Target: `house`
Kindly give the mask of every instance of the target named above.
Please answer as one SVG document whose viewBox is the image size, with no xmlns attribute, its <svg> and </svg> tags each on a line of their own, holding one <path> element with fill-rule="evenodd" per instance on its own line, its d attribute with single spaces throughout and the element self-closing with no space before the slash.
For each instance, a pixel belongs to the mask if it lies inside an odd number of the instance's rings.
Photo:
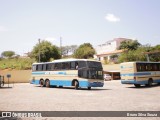
<svg viewBox="0 0 160 120">
<path fill-rule="evenodd" d="M 95 47 L 96 52 L 97 54 L 96 56 L 99 61 L 105 61 L 105 60 L 109 62 L 110 61 L 111 61 L 115 62 L 117 59 L 118 55 L 119 55 L 123 52 L 125 51 L 121 50 L 118 50 L 119 47 L 122 41 L 128 40 L 130 39 L 124 38 L 115 38 L 115 39 L 108 41 L 103 44 L 101 44 Z"/>
</svg>

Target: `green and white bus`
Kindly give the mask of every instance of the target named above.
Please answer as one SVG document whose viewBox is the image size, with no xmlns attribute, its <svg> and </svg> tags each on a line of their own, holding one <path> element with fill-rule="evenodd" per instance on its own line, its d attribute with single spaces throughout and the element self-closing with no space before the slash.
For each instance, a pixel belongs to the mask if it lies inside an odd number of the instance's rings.
<svg viewBox="0 0 160 120">
<path fill-rule="evenodd" d="M 160 62 L 124 62 L 123 64 L 122 62 L 120 66 L 121 70 L 121 83 L 124 84 L 134 84 L 136 88 L 137 87 L 140 87 L 142 85 L 151 86 L 153 82 L 154 83 L 159 83 L 160 85 Z"/>
<path fill-rule="evenodd" d="M 91 87 L 103 87 L 104 83 L 103 76 L 103 70 L 101 62 L 93 60 L 81 59 L 61 59 L 59 60 L 54 60 L 53 62 L 35 63 L 32 66 L 32 73 L 31 84 L 34 84 L 48 87 L 53 86 L 61 87 L 66 86 L 74 86 L 76 90 L 77 89 L 83 87 L 88 87 L 86 88 L 91 89 Z"/>
</svg>

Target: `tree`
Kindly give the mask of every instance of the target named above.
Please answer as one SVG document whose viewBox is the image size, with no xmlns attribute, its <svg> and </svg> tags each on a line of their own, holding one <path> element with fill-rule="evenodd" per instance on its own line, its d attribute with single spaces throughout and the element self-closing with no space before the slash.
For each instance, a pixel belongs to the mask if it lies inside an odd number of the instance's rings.
<svg viewBox="0 0 160 120">
<path fill-rule="evenodd" d="M 135 50 L 130 50 L 126 51 L 119 56 L 118 61 L 121 62 L 137 61 L 147 61 L 147 58 L 145 53 L 151 51 L 151 47 L 148 45 L 144 45 L 139 47 Z"/>
<path fill-rule="evenodd" d="M 30 56 L 33 58 L 35 58 L 37 62 L 39 59 L 39 50 L 40 52 L 40 60 L 41 62 L 45 62 L 50 61 L 51 57 L 53 59 L 57 59 L 61 58 L 61 56 L 59 48 L 56 46 L 51 44 L 51 42 L 45 41 L 41 41 L 41 42 L 40 44 L 36 44 L 33 49 Z"/>
<path fill-rule="evenodd" d="M 111 58 L 110 62 L 112 62 L 116 63 L 118 59 L 119 55 L 115 54 L 114 54 L 109 57 Z"/>
<path fill-rule="evenodd" d="M 71 45 L 69 46 L 63 46 L 62 49 L 62 55 L 65 56 L 72 55 L 75 51 L 77 49 L 77 45 Z"/>
<path fill-rule="evenodd" d="M 74 56 L 76 58 L 85 58 L 83 59 L 93 58 L 94 53 L 95 55 L 95 50 L 90 43 L 85 43 L 81 45 L 80 45 L 78 49 L 75 51 Z"/>
<path fill-rule="evenodd" d="M 3 52 L 2 52 L 1 56 L 3 57 L 10 58 L 14 56 L 15 54 L 15 52 L 13 51 L 5 51 Z"/>
<path fill-rule="evenodd" d="M 132 50 L 136 50 L 141 44 L 136 40 L 124 40 L 126 41 L 122 41 L 119 47 L 119 49 Z"/>
<path fill-rule="evenodd" d="M 151 49 L 152 50 L 148 51 L 148 55 L 151 62 L 152 61 L 156 62 L 160 61 L 160 45 L 155 45 L 157 46 L 151 47 Z"/>
</svg>

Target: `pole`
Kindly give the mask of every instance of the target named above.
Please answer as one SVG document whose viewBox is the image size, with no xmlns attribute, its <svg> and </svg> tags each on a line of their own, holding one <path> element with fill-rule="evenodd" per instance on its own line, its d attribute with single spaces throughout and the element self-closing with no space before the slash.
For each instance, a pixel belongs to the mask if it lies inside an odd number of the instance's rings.
<svg viewBox="0 0 160 120">
<path fill-rule="evenodd" d="M 61 56 L 62 58 L 62 37 L 60 35 L 60 46 Z"/>
<path fill-rule="evenodd" d="M 9 76 L 8 78 L 8 89 L 9 87 Z"/>
<path fill-rule="evenodd" d="M 39 63 L 40 61 L 40 39 L 38 39 L 39 43 Z"/>
<path fill-rule="evenodd" d="M 150 63 L 149 54 L 146 54 L 147 59 L 148 63 L 149 61 Z"/>
</svg>

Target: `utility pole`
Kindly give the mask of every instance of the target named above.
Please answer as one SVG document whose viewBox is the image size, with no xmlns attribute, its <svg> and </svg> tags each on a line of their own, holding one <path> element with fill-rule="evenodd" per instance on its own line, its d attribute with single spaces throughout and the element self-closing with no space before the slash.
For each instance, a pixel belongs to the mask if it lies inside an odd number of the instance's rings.
<svg viewBox="0 0 160 120">
<path fill-rule="evenodd" d="M 38 47 L 39 51 L 39 63 L 40 61 L 40 39 L 38 39 L 39 45 L 39 49 Z"/>
<path fill-rule="evenodd" d="M 62 58 L 62 37 L 60 35 L 60 46 L 61 56 Z"/>
</svg>

